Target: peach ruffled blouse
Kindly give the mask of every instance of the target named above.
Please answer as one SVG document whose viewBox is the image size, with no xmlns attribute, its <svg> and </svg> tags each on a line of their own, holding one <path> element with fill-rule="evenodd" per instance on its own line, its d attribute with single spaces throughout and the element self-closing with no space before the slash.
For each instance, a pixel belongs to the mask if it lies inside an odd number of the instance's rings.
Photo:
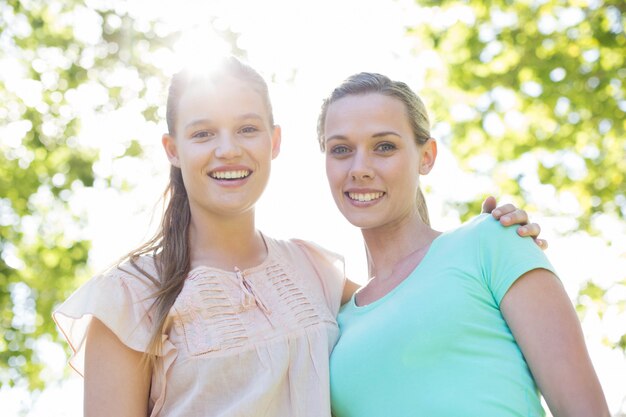
<svg viewBox="0 0 626 417">
<path fill-rule="evenodd" d="M 242 417 L 247 416 L 323 417 L 330 416 L 329 384 L 329 356 L 339 334 L 335 318 L 339 308 L 345 278 L 342 258 L 312 243 L 298 240 L 280 241 L 265 237 L 269 254 L 262 264 L 246 270 L 226 271 L 204 266 L 193 269 L 169 314 L 170 324 L 163 335 L 163 352 L 158 361 L 158 370 L 153 374 L 150 396 L 150 416 L 199 416 Z M 144 353 L 150 338 L 154 285 L 127 263 L 91 279 L 81 287 L 56 310 L 53 316 L 74 352 L 69 364 L 82 375 L 86 334 L 91 318 L 96 317 L 111 329 L 125 345 Z M 153 258 L 141 259 L 141 267 L 156 276 Z"/>
</svg>

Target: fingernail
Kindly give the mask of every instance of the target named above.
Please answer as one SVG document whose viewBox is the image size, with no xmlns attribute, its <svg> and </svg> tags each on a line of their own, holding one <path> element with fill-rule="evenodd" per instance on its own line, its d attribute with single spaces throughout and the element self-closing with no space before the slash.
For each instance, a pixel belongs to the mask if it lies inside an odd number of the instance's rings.
<svg viewBox="0 0 626 417">
<path fill-rule="evenodd" d="M 500 210 L 494 210 L 492 214 L 495 216 L 500 216 L 501 212 L 500 214 Z"/>
<path fill-rule="evenodd" d="M 509 222 L 511 220 L 510 216 L 506 215 L 502 217 L 501 220 L 505 222 Z"/>
<path fill-rule="evenodd" d="M 527 229 L 526 227 L 522 227 L 519 229 L 521 233 L 527 233 Z"/>
</svg>

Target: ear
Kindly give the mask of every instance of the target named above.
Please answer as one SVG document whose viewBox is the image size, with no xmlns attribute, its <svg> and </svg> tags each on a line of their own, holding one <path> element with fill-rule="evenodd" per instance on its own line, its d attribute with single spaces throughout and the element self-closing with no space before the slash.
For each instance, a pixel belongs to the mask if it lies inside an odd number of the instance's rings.
<svg viewBox="0 0 626 417">
<path fill-rule="evenodd" d="M 420 147 L 420 152 L 421 154 L 419 171 L 421 175 L 425 175 L 429 173 L 433 167 L 437 156 L 437 144 L 434 138 L 429 138 L 425 144 Z"/>
<path fill-rule="evenodd" d="M 282 135 L 281 127 L 279 125 L 275 125 L 273 129 L 272 140 L 272 159 L 274 159 L 279 155 L 280 151 L 280 147 L 281 143 Z"/>
<path fill-rule="evenodd" d="M 179 161 L 175 138 L 168 134 L 163 134 L 162 139 L 162 144 L 165 151 L 168 159 L 173 166 L 180 168 L 180 161 Z"/>
</svg>

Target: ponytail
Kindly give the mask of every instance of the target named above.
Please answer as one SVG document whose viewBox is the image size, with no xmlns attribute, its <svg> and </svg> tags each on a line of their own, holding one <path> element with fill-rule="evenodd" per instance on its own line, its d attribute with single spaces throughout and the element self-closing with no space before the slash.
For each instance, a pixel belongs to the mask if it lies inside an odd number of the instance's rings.
<svg viewBox="0 0 626 417">
<path fill-rule="evenodd" d="M 159 230 L 148 242 L 131 252 L 124 258 L 138 271 L 150 280 L 158 290 L 151 295 L 156 298 L 151 306 L 154 312 L 152 334 L 147 349 L 145 358 L 149 367 L 154 367 L 156 357 L 160 355 L 162 350 L 162 335 L 167 325 L 166 321 L 170 310 L 181 291 L 190 268 L 190 252 L 188 232 L 191 216 L 189 203 L 180 168 L 171 166 L 169 183 L 163 195 L 166 206 Z M 136 263 L 140 256 L 153 255 L 157 273 L 157 277 L 153 276 Z"/>
<path fill-rule="evenodd" d="M 417 195 L 417 204 L 418 212 L 422 220 L 425 224 L 430 226 L 430 222 L 428 210 L 425 198 L 421 188 L 418 188 Z"/>
</svg>

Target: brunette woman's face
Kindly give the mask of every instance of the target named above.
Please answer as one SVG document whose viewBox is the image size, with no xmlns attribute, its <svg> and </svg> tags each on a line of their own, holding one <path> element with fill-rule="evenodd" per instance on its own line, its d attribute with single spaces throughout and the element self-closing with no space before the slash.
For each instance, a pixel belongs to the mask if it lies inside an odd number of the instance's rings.
<svg viewBox="0 0 626 417">
<path fill-rule="evenodd" d="M 368 93 L 343 97 L 329 105 L 324 125 L 326 152 L 326 172 L 333 197 L 341 213 L 354 225 L 363 229 L 375 228 L 400 223 L 417 213 L 416 194 L 419 184 L 419 174 L 428 173 L 434 161 L 430 143 L 417 146 L 404 103 L 395 98 L 377 93 Z"/>
<path fill-rule="evenodd" d="M 205 214 L 217 216 L 233 216 L 251 210 L 262 193 L 269 179 L 271 160 L 278 155 L 280 147 L 280 128 L 271 126 L 269 110 L 260 93 L 247 82 L 234 77 L 222 77 L 214 82 L 195 83 L 189 86 L 179 99 L 175 137 L 164 135 L 163 143 L 171 163 L 181 169 L 192 213 L 202 210 Z"/>
</svg>

